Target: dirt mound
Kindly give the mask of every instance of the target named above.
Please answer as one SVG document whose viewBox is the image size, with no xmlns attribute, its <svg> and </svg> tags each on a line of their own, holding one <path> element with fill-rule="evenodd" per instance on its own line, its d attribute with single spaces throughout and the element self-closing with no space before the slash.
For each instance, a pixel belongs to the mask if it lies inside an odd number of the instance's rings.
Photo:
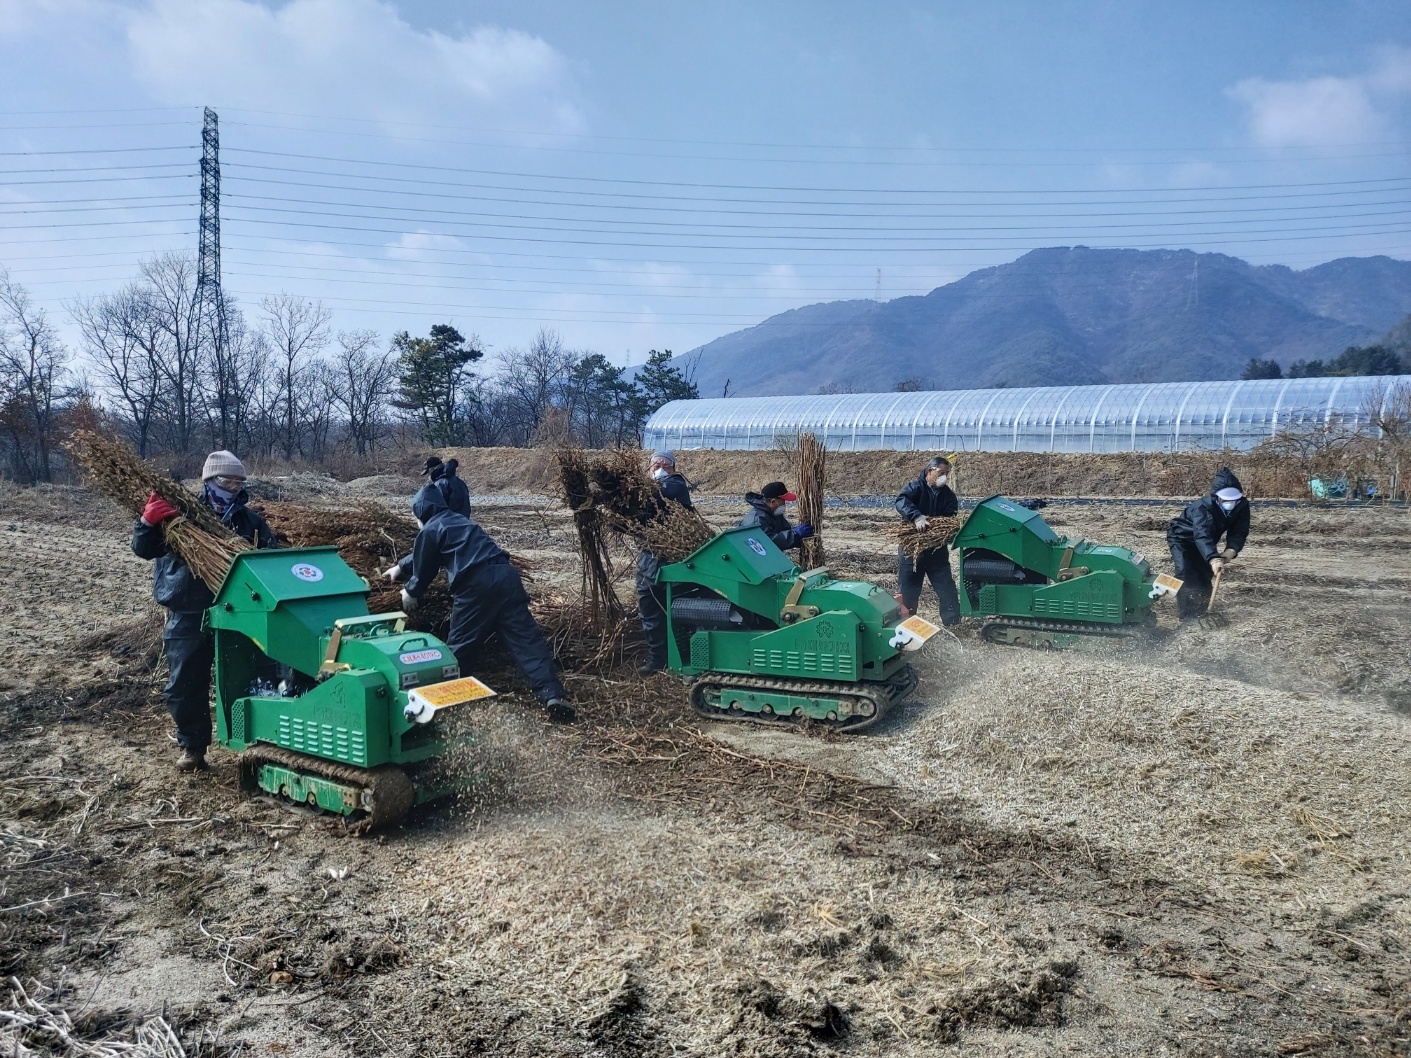
<svg viewBox="0 0 1411 1058">
<path fill-rule="evenodd" d="M 1179 453 L 961 453 L 955 456 L 954 483 L 964 495 L 979 497 L 1000 493 L 1018 497 L 1146 496 L 1194 498 L 1205 494 L 1217 469 L 1231 466 L 1252 497 L 1308 498 L 1306 477 L 1296 462 L 1260 453 L 1227 451 Z M 773 449 L 756 451 L 686 450 L 678 452 L 679 468 L 701 494 L 742 495 L 773 479 L 787 479 L 795 473 L 797 454 Z M 446 450 L 460 460 L 460 473 L 473 492 L 484 494 L 552 493 L 556 481 L 549 449 L 463 448 Z M 916 477 L 933 453 L 884 451 L 849 452 L 828 450 L 827 493 L 836 496 L 894 495 L 906 482 Z"/>
</svg>

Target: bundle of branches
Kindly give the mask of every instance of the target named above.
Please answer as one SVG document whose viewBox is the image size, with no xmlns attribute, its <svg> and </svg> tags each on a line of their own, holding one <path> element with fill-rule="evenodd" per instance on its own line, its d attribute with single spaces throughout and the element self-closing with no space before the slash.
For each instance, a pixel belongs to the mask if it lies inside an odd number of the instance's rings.
<svg viewBox="0 0 1411 1058">
<path fill-rule="evenodd" d="M 588 611 L 586 615 L 596 629 L 610 628 L 622 622 L 624 611 L 615 590 L 611 557 L 608 553 L 601 513 L 594 502 L 591 475 L 591 466 L 584 451 L 577 447 L 563 446 L 556 450 L 555 457 L 559 473 L 560 497 L 573 514 L 581 562 L 581 594 Z"/>
<path fill-rule="evenodd" d="M 600 460 L 590 460 L 582 451 L 560 450 L 560 496 L 575 513 L 575 524 L 591 526 L 589 547 L 602 547 L 604 531 L 629 539 L 666 562 L 680 561 L 715 534 L 698 513 L 663 499 L 660 489 L 647 474 L 645 453 L 639 449 L 621 449 Z"/>
<path fill-rule="evenodd" d="M 968 512 L 962 511 L 951 517 L 930 517 L 926 529 L 919 529 L 910 522 L 890 523 L 883 528 L 882 532 L 900 547 L 901 551 L 915 564 L 921 553 L 950 544 L 965 524 Z"/>
<path fill-rule="evenodd" d="M 409 516 L 399 515 L 376 503 L 365 502 L 348 509 L 315 509 L 290 503 L 264 502 L 258 506 L 273 531 L 290 546 L 301 547 L 330 545 L 337 548 L 341 557 L 374 588 L 367 602 L 372 614 L 402 610 L 401 586 L 389 585 L 382 578 L 383 571 L 411 551 L 418 531 L 415 521 Z M 411 616 L 410 624 L 419 630 L 432 631 L 443 629 L 449 619 L 451 603 L 449 590 L 443 579 L 437 579 L 430 587 Z"/>
<path fill-rule="evenodd" d="M 619 535 L 629 538 L 654 554 L 664 563 L 680 561 L 715 535 L 699 513 L 663 499 L 660 490 L 647 474 L 645 453 L 638 449 L 621 449 L 603 461 L 590 464 L 590 476 L 595 504 L 603 511 L 607 526 Z"/>
<path fill-rule="evenodd" d="M 93 430 L 79 430 L 73 434 L 66 448 L 82 468 L 89 485 L 139 517 L 151 493 L 156 493 L 181 513 L 162 524 L 163 537 L 169 550 L 181 557 L 213 593 L 219 590 L 235 556 L 255 545 L 233 533 L 198 499 L 174 481 L 161 475 L 141 459 L 127 443 L 111 435 Z"/>
<path fill-rule="evenodd" d="M 810 432 L 799 437 L 798 460 L 798 519 L 813 528 L 815 534 L 801 542 L 800 561 L 804 569 L 815 569 L 827 564 L 821 534 L 824 511 L 824 494 L 826 482 L 825 463 L 826 447 Z"/>
</svg>

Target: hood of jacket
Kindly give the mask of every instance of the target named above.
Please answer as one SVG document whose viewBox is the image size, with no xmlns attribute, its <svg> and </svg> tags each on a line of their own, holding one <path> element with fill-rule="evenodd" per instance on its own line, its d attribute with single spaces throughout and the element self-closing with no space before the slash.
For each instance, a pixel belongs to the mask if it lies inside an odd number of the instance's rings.
<svg viewBox="0 0 1411 1058">
<path fill-rule="evenodd" d="M 745 502 L 751 506 L 765 513 L 772 515 L 777 512 L 772 511 L 768 505 L 769 501 L 758 492 L 749 492 L 744 497 Z"/>
<path fill-rule="evenodd" d="M 1212 496 L 1222 489 L 1229 488 L 1234 488 L 1243 493 L 1243 488 L 1239 480 L 1228 467 L 1223 467 L 1217 473 L 1211 483 L 1210 492 Z"/>
<path fill-rule="evenodd" d="M 414 516 L 424 524 L 429 523 L 436 515 L 449 512 L 450 508 L 447 504 L 441 489 L 430 483 L 421 487 L 413 498 L 411 506 Z"/>
</svg>

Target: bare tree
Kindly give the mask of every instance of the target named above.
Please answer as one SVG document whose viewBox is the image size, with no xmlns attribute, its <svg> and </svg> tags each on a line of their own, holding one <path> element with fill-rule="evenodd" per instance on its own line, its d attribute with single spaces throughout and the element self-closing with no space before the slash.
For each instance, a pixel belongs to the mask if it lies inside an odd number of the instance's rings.
<svg viewBox="0 0 1411 1058">
<path fill-rule="evenodd" d="M 66 387 L 68 353 L 43 311 L 32 304 L 26 289 L 12 282 L 8 273 L 0 268 L 0 422 L 12 441 L 12 464 L 16 477 L 29 482 L 52 480 L 51 455 L 56 419 L 68 395 Z"/>
<path fill-rule="evenodd" d="M 339 408 L 346 421 L 347 433 L 358 455 L 363 456 L 373 450 L 385 427 L 382 410 L 391 397 L 397 381 L 397 358 L 392 350 L 376 351 L 379 335 L 370 329 L 340 333 L 337 338 L 340 349 L 332 374 L 330 394 L 331 402 Z"/>
<path fill-rule="evenodd" d="M 578 359 L 576 354 L 564 348 L 562 337 L 556 332 L 541 327 L 526 351 L 508 351 L 502 361 L 497 381 L 504 398 L 508 429 L 513 444 L 528 444 L 534 437 L 546 414 L 562 398 L 564 385 Z"/>
<path fill-rule="evenodd" d="M 312 384 L 318 354 L 330 343 L 329 322 L 332 314 L 319 302 L 309 301 L 287 294 L 267 298 L 260 303 L 264 314 L 262 328 L 277 376 L 280 407 L 280 429 L 279 444 L 285 458 L 292 459 L 296 451 L 304 455 L 305 428 L 310 417 L 316 414 L 314 403 L 320 398 L 319 387 Z"/>
<path fill-rule="evenodd" d="M 192 447 L 197 429 L 203 425 L 203 365 L 198 321 L 195 310 L 196 266 L 191 255 L 166 253 L 141 264 L 142 279 L 153 324 L 161 346 L 158 360 L 162 378 L 162 409 L 169 447 L 176 453 L 188 453 Z"/>
<path fill-rule="evenodd" d="M 162 399 L 161 328 L 147 289 L 139 283 L 132 283 L 115 293 L 78 301 L 70 307 L 70 314 L 82 333 L 85 350 L 97 369 L 101 394 L 116 402 L 122 409 L 134 444 L 141 455 L 147 456 Z"/>
</svg>

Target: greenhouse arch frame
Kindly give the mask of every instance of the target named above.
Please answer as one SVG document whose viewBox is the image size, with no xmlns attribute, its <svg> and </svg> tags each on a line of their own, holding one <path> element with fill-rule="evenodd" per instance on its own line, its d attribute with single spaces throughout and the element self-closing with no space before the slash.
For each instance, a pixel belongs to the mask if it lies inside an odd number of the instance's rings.
<svg viewBox="0 0 1411 1058">
<path fill-rule="evenodd" d="M 1249 449 L 1287 429 L 1327 427 L 1370 428 L 1378 405 L 1403 386 L 1411 390 L 1411 375 L 1122 384 L 1039 388 L 721 398 L 669 402 L 651 416 L 644 429 L 644 443 L 651 448 L 768 449 L 803 432 L 812 432 L 835 450 L 1098 452 Z"/>
</svg>

